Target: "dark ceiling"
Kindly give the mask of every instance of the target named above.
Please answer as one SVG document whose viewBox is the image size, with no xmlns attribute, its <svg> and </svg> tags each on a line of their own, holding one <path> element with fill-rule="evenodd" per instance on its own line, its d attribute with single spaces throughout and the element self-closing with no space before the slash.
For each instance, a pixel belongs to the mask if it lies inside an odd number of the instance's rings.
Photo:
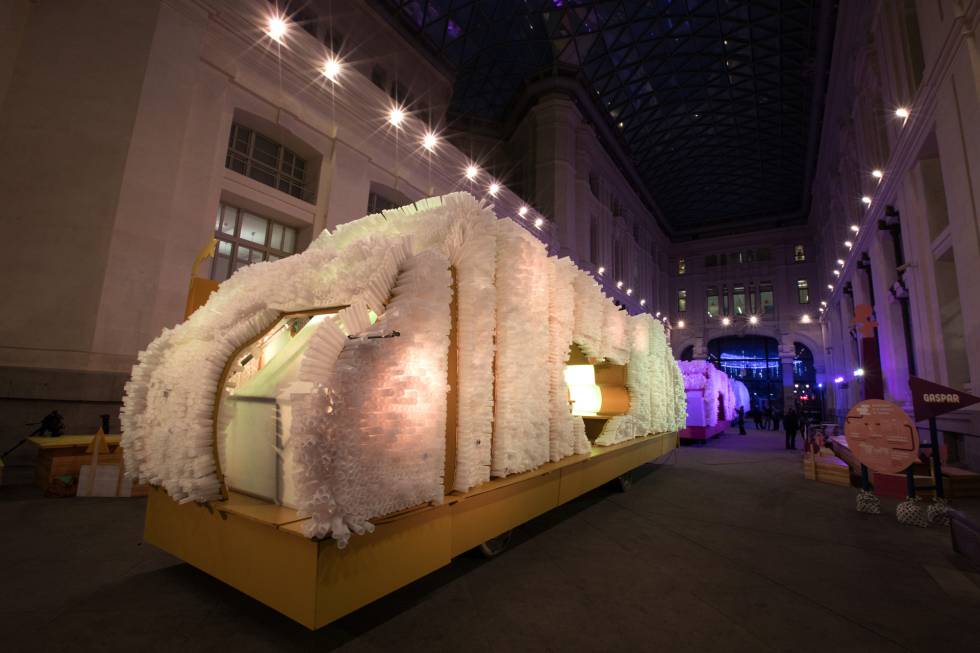
<svg viewBox="0 0 980 653">
<path fill-rule="evenodd" d="M 382 0 L 387 12 L 456 72 L 450 116 L 502 123 L 529 81 L 572 69 L 606 123 L 606 136 L 619 140 L 671 236 L 682 238 L 726 230 L 763 228 L 806 221 L 811 171 L 815 158 L 835 12 L 835 0 L 654 0 L 650 1 L 524 0 Z"/>
</svg>

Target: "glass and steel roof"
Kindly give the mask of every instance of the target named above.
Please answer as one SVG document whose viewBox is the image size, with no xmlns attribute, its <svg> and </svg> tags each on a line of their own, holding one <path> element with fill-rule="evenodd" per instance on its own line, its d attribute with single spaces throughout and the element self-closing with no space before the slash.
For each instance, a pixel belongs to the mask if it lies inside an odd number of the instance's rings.
<svg viewBox="0 0 980 653">
<path fill-rule="evenodd" d="M 814 162 L 835 11 L 834 0 L 383 0 L 380 6 L 456 72 L 450 115 L 501 122 L 527 82 L 572 69 L 614 135 L 622 144 L 670 230 L 680 237 L 736 221 L 749 228 L 804 220 L 809 201 L 809 170 Z"/>
</svg>

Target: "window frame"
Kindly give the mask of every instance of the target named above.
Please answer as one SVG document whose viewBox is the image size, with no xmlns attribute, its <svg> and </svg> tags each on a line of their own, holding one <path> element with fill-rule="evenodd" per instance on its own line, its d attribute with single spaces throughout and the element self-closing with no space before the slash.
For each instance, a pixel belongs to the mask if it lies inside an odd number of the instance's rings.
<svg viewBox="0 0 980 653">
<path fill-rule="evenodd" d="M 810 303 L 810 299 L 809 288 L 807 279 L 797 279 L 798 302 L 802 305 Z"/>
<path fill-rule="evenodd" d="M 314 203 L 309 181 L 310 161 L 276 140 L 255 129 L 233 121 L 229 134 L 229 140 L 225 158 L 225 168 L 288 195 L 309 203 Z M 276 146 L 275 166 L 256 157 L 256 144 L 259 137 Z M 273 183 L 269 183 L 251 174 L 254 169 L 272 177 Z M 240 149 L 239 144 L 245 141 L 245 149 Z M 295 174 L 297 170 L 301 171 L 301 177 Z"/>
<path fill-rule="evenodd" d="M 259 262 L 270 261 L 269 256 L 275 256 L 277 260 L 293 255 L 297 252 L 299 229 L 267 217 L 258 213 L 224 202 L 219 202 L 216 225 L 214 231 L 214 237 L 218 242 L 212 257 L 208 278 L 220 282 L 228 279 L 237 271 L 235 265 L 240 247 L 245 247 L 252 251 L 262 252 L 262 258 Z M 241 230 L 245 212 L 258 218 L 266 220 L 267 224 L 264 243 L 260 244 L 242 237 Z M 281 239 L 285 238 L 286 230 L 291 230 L 293 234 L 293 252 L 271 246 L 273 230 L 273 225 L 278 225 L 284 230 Z M 222 279 L 217 279 L 215 275 L 218 259 L 218 249 L 223 241 L 231 246 L 227 264 L 227 275 Z M 235 226 L 232 234 L 224 233 L 221 229 L 221 223 L 225 207 L 235 209 Z M 254 263 L 249 262 L 245 267 Z"/>
</svg>

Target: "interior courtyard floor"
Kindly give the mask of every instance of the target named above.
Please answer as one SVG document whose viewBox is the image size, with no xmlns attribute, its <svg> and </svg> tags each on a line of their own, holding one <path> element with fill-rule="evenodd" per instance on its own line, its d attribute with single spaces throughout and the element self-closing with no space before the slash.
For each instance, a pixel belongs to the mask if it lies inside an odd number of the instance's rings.
<svg viewBox="0 0 980 653">
<path fill-rule="evenodd" d="M 948 529 L 903 527 L 894 520 L 894 501 L 883 500 L 884 515 L 870 516 L 854 512 L 855 490 L 803 480 L 799 452 L 785 451 L 781 433 L 749 431 L 749 436 L 725 435 L 701 447 L 684 447 L 640 470 L 629 492 L 602 487 L 518 529 L 509 550 L 489 561 L 468 553 L 437 572 L 314 633 L 142 541 L 143 499 L 46 499 L 28 486 L 0 486 L 0 651 L 281 651 L 304 650 L 383 651 L 577 651 L 950 651 L 974 649 L 980 637 L 980 576 L 952 551 Z M 975 512 L 976 501 L 955 503 Z"/>
</svg>

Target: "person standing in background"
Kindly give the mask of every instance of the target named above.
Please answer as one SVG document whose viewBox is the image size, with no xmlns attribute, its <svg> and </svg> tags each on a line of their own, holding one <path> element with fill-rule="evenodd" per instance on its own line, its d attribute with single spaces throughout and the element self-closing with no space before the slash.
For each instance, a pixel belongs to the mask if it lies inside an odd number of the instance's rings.
<svg viewBox="0 0 980 653">
<path fill-rule="evenodd" d="M 781 407 L 777 406 L 772 412 L 772 420 L 771 429 L 774 431 L 780 431 L 780 422 L 783 416 Z"/>
<path fill-rule="evenodd" d="M 745 411 L 744 407 L 739 407 L 737 413 L 737 421 L 740 435 L 746 435 L 745 424 Z"/>
<path fill-rule="evenodd" d="M 785 445 L 787 450 L 795 450 L 795 440 L 799 423 L 798 417 L 795 410 L 791 408 L 789 412 L 785 415 L 784 422 L 784 427 L 786 436 Z"/>
<path fill-rule="evenodd" d="M 773 412 L 771 404 L 772 403 L 766 404 L 763 416 L 763 429 L 770 430 L 773 416 Z"/>
</svg>

